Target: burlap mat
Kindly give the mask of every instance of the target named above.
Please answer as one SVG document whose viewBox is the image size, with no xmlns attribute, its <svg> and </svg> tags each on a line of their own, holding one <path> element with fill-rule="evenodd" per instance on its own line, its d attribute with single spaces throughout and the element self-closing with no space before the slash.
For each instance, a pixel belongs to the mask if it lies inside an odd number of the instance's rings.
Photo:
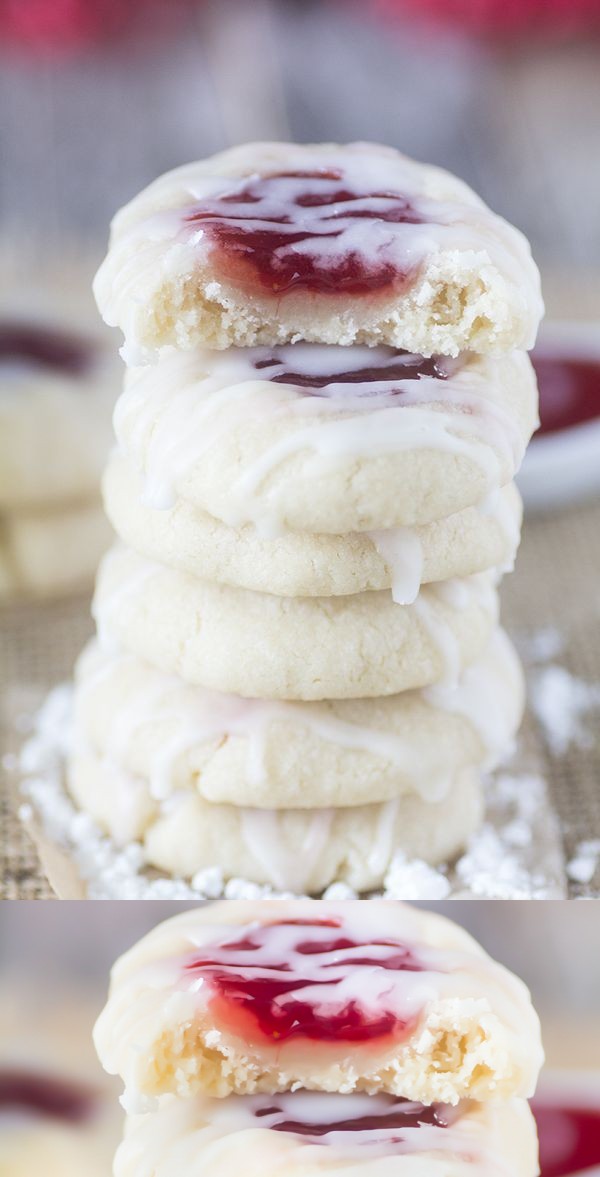
<svg viewBox="0 0 600 1177">
<path fill-rule="evenodd" d="M 560 647 L 550 658 L 579 679 L 600 684 L 600 504 L 527 520 L 515 575 L 507 578 L 503 588 L 504 621 L 527 661 L 532 662 L 532 645 L 548 626 L 560 641 Z M 25 710 L 28 697 L 69 677 L 74 658 L 92 630 L 88 601 L 80 599 L 45 605 L 13 607 L 0 614 L 0 689 L 5 700 L 10 696 L 12 712 L 21 692 Z M 522 742 L 528 767 L 533 763 L 549 784 L 551 796 L 562 825 L 566 861 L 573 859 L 581 842 L 600 837 L 600 769 L 599 708 L 585 718 L 589 741 L 574 741 L 561 756 L 551 753 L 547 730 L 530 711 L 525 722 Z M 0 897 L 22 899 L 51 898 L 51 891 L 37 863 L 36 854 L 16 815 L 12 772 L 6 771 L 0 791 Z M 588 886 L 571 882 L 568 890 L 572 896 L 600 889 L 600 874 L 599 870 Z M 4 750 L 14 748 L 16 732 L 9 729 L 5 709 L 2 734 Z"/>
</svg>

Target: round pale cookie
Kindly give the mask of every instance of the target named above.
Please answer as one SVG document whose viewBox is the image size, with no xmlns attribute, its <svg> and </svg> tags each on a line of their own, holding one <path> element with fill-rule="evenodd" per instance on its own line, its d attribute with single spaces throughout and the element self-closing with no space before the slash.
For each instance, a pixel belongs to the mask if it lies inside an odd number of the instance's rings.
<svg viewBox="0 0 600 1177">
<path fill-rule="evenodd" d="M 535 376 L 527 354 L 515 353 L 497 360 L 465 355 L 455 360 L 400 356 L 386 348 L 329 348 L 298 344 L 278 349 L 239 349 L 227 352 L 170 353 L 158 366 L 128 372 L 113 420 L 122 451 L 143 475 L 146 503 L 164 510 L 182 499 L 237 528 L 252 522 L 263 535 L 274 536 L 285 530 L 335 534 L 426 524 L 479 504 L 515 476 L 538 418 Z"/>
<path fill-rule="evenodd" d="M 118 1141 L 120 1116 L 116 1104 L 117 1093 L 99 1069 L 90 1046 L 94 1009 L 81 999 L 81 994 L 66 987 L 60 997 L 49 988 L 40 1002 L 40 991 L 27 986 L 20 977 L 19 992 L 3 983 L 0 995 L 0 1177 L 31 1177 L 42 1174 L 46 1177 L 108 1177 L 111 1170 L 111 1158 Z"/>
<path fill-rule="evenodd" d="M 498 598 L 489 573 L 422 589 L 416 601 L 410 606 L 395 605 L 390 592 L 366 593 L 334 598 L 283 598 L 215 584 L 154 563 L 126 548 L 113 547 L 100 565 L 93 609 L 101 639 L 114 643 L 190 683 L 251 698 L 315 700 L 382 696 L 458 677 L 459 671 L 482 654 L 498 616 Z"/>
<path fill-rule="evenodd" d="M 525 984 L 496 962 L 462 929 L 447 919 L 397 901 L 317 901 L 305 900 L 230 901 L 202 906 L 159 925 L 119 960 L 113 968 L 108 1002 L 96 1025 L 94 1039 L 103 1067 L 123 1078 L 130 1100 L 162 1094 L 222 1096 L 297 1090 L 385 1092 L 428 1104 L 531 1096 L 543 1060 L 539 1022 Z"/>
<path fill-rule="evenodd" d="M 443 797 L 426 803 L 416 794 L 405 794 L 389 802 L 334 809 L 262 809 L 213 804 L 202 799 L 197 792 L 180 792 L 158 804 L 151 796 L 148 781 L 127 772 L 118 764 L 81 750 L 74 753 L 68 767 L 68 788 L 78 807 L 93 818 L 120 846 L 136 841 L 142 842 L 146 863 L 178 878 L 191 878 L 209 868 L 219 867 L 226 879 L 238 877 L 282 891 L 304 894 L 319 894 L 335 881 L 347 883 L 358 893 L 381 888 L 394 855 L 399 852 L 435 865 L 455 858 L 481 823 L 483 806 L 479 774 L 473 769 L 462 770 L 447 782 Z"/>
<path fill-rule="evenodd" d="M 166 675 L 135 655 L 106 652 L 94 642 L 85 649 L 76 667 L 75 728 L 91 751 L 147 781 L 149 795 L 158 802 L 181 790 L 194 791 L 209 802 L 273 809 L 356 806 L 415 793 L 424 800 L 443 800 L 457 772 L 466 767 L 493 769 L 509 750 L 522 715 L 525 687 L 519 661 L 505 634 L 497 630 L 482 658 L 463 671 L 456 686 L 431 688 L 375 699 L 326 701 L 312 704 L 250 700 L 187 685 L 177 677 Z"/>
<path fill-rule="evenodd" d="M 398 603 L 410 603 L 417 596 L 420 585 L 470 575 L 495 567 L 511 569 L 518 548 L 522 511 L 520 495 L 513 483 L 503 488 L 487 510 L 472 507 L 429 524 L 374 533 L 352 533 L 337 536 L 287 531 L 273 540 L 262 536 L 251 523 L 236 530 L 180 497 L 172 509 L 156 510 L 143 502 L 143 482 L 130 461 L 114 452 L 103 479 L 105 511 L 121 539 L 133 549 L 164 564 L 215 582 L 282 596 L 336 596 L 391 588 Z"/>
<path fill-rule="evenodd" d="M 98 492 L 100 474 L 111 444 L 111 416 L 122 377 L 107 331 L 99 325 L 90 286 L 95 262 L 78 241 L 61 242 L 60 257 L 42 242 L 36 243 L 36 264 L 28 273 L 24 270 L 22 251 L 6 240 L 0 242 L 0 513 L 7 509 L 47 509 L 49 505 L 85 499 Z"/>
<path fill-rule="evenodd" d="M 234 148 L 163 175 L 123 208 L 113 220 L 109 252 L 95 279 L 95 298 L 106 322 L 123 330 L 127 363 L 148 363 L 166 344 L 185 350 L 203 344 L 217 349 L 301 340 L 331 344 L 387 344 L 427 354 L 468 350 L 497 354 L 532 346 L 543 309 L 537 268 L 524 235 L 491 212 L 466 184 L 441 169 L 414 162 L 391 148 L 369 143 L 304 145 L 284 143 L 253 143 Z"/>
<path fill-rule="evenodd" d="M 45 511 L 36 510 L 11 513 L 0 517 L 0 599 L 23 595 L 41 598 L 81 591 L 91 588 L 99 561 L 109 546 L 114 534 L 99 502 L 89 502 L 55 507 Z"/>
<path fill-rule="evenodd" d="M 525 1100 L 510 1100 L 505 1104 L 463 1102 L 456 1107 L 440 1104 L 428 1106 L 384 1095 L 318 1093 L 299 1091 L 282 1095 L 232 1096 L 225 1100 L 198 1098 L 182 1101 L 167 1098 L 154 1115 L 127 1118 L 125 1138 L 116 1155 L 114 1177 L 224 1177 L 275 1177 L 290 1172 L 296 1177 L 313 1177 L 320 1173 L 342 1177 L 386 1177 L 399 1172 L 409 1177 L 538 1177 L 537 1136 L 533 1115 Z"/>
<path fill-rule="evenodd" d="M 74 337 L 73 342 L 52 325 L 36 326 L 7 325 L 0 321 L 0 510 L 43 509 L 50 504 L 59 505 L 87 498 L 98 491 L 102 469 L 111 445 L 111 416 L 118 389 L 118 375 L 112 362 L 107 362 L 96 344 Z M 27 352 L 46 346 L 49 353 L 64 351 L 73 357 L 61 367 L 59 361 L 36 363 L 23 358 Z M 2 335 L 9 330 L 13 337 L 22 336 L 19 344 L 9 345 Z"/>
<path fill-rule="evenodd" d="M 61 258 L 49 254 L 43 245 L 36 252 L 35 275 L 24 276 L 23 254 L 0 243 L 0 512 L 26 509 L 43 511 L 56 504 L 65 505 L 97 495 L 102 468 L 111 444 L 111 416 L 120 383 L 120 368 L 103 328 L 99 331 L 89 287 L 94 264 L 74 241 L 61 248 Z"/>
</svg>

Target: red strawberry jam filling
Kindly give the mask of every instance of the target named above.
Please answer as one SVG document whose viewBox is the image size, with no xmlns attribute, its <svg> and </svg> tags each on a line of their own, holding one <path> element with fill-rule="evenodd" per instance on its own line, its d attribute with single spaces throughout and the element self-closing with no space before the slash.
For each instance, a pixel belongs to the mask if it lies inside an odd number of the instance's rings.
<svg viewBox="0 0 600 1177">
<path fill-rule="evenodd" d="M 293 385 L 312 395 L 321 396 L 331 395 L 328 390 L 334 388 L 334 395 L 339 395 L 339 386 L 349 385 L 351 394 L 362 396 L 380 396 L 384 385 L 384 396 L 400 395 L 403 389 L 397 385 L 407 381 L 417 381 L 424 377 L 445 381 L 459 369 L 460 361 L 440 356 L 425 357 L 402 350 L 385 347 L 374 349 L 360 349 L 360 359 L 355 367 L 343 367 L 350 357 L 341 354 L 345 349 L 336 349 L 339 370 L 332 370 L 326 373 L 314 370 L 314 363 L 309 363 L 302 369 L 302 359 L 311 356 L 306 351 L 293 346 L 276 349 L 269 354 L 255 360 L 255 367 L 263 377 L 272 382 Z"/>
<path fill-rule="evenodd" d="M 223 276 L 251 289 L 258 286 L 269 293 L 281 295 L 297 290 L 319 294 L 363 295 L 393 287 L 405 287 L 413 281 L 419 266 L 407 260 L 401 265 L 393 245 L 395 235 L 393 226 L 425 223 L 428 219 L 403 193 L 385 191 L 365 192 L 354 190 L 337 169 L 254 176 L 226 195 L 207 197 L 186 213 L 184 223 L 200 227 L 217 250 Z"/>
<path fill-rule="evenodd" d="M 94 1109 L 95 1097 L 90 1090 L 57 1076 L 14 1069 L 0 1069 L 0 1115 L 4 1112 L 31 1115 L 74 1123 L 80 1123 L 88 1119 Z"/>
<path fill-rule="evenodd" d="M 82 375 L 90 368 L 95 357 L 95 348 L 89 341 L 59 330 L 18 322 L 0 322 L 0 364 L 15 364 L 47 369 L 71 376 Z"/>
<path fill-rule="evenodd" d="M 540 433 L 545 434 L 552 433 L 600 418 L 600 360 L 581 359 L 565 356 L 544 354 L 541 350 L 533 353 L 532 358 L 538 381 L 540 397 Z"/>
<path fill-rule="evenodd" d="M 339 1097 L 332 1096 L 331 1119 L 294 1119 L 289 1117 L 286 1109 L 275 1101 L 267 1107 L 257 1108 L 255 1115 L 268 1121 L 268 1127 L 275 1131 L 316 1138 L 324 1137 L 333 1133 L 385 1133 L 390 1142 L 402 1142 L 401 1130 L 415 1129 L 426 1125 L 434 1127 L 445 1128 L 456 1121 L 462 1113 L 461 1107 L 439 1104 L 428 1106 L 399 1097 L 380 1095 L 368 1098 L 375 1110 L 368 1114 L 357 1114 L 344 1118 Z M 348 1112 L 354 1106 L 351 1098 L 344 1097 Z M 302 1108 L 302 1102 L 296 1099 L 294 1106 Z M 363 1111 L 366 1101 L 359 1097 Z M 334 1117 L 335 1105 L 339 1113 L 338 1118 Z M 325 1107 L 326 1095 L 323 1101 L 319 1106 Z"/>
<path fill-rule="evenodd" d="M 419 972 L 426 968 L 407 945 L 386 938 L 360 942 L 343 932 L 340 920 L 287 920 L 250 928 L 242 937 L 212 946 L 186 964 L 185 972 L 202 978 L 209 986 L 211 1008 L 217 1021 L 239 1036 L 282 1044 L 292 1040 L 363 1043 L 387 1039 L 397 1041 L 410 1033 L 416 1021 L 415 1013 L 400 1013 L 390 995 L 394 983 L 390 972 Z M 349 979 L 354 984 L 352 993 L 347 992 Z M 365 982 L 365 996 L 358 996 Z"/>
</svg>

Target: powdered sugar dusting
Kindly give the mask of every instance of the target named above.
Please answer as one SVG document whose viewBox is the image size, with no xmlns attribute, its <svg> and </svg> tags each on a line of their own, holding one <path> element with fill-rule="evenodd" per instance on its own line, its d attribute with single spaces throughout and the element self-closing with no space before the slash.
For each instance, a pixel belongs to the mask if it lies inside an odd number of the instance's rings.
<svg viewBox="0 0 600 1177">
<path fill-rule="evenodd" d="M 525 633 L 519 633 L 517 639 L 517 644 L 522 657 L 528 664 L 548 662 L 557 657 L 565 650 L 565 638 L 560 629 L 550 624 Z"/>
<path fill-rule="evenodd" d="M 593 746 L 594 738 L 592 731 L 586 726 L 586 718 L 594 711 L 600 709 L 600 683 L 589 683 L 573 675 L 562 666 L 550 665 L 535 672 L 531 677 L 530 699 L 533 710 L 542 727 L 546 743 L 554 756 L 563 756 L 572 745 L 585 749 Z"/>
<path fill-rule="evenodd" d="M 432 900 L 449 898 L 451 891 L 451 885 L 449 879 L 443 872 L 432 867 L 420 860 L 408 860 L 403 853 L 398 853 L 394 857 L 385 879 L 385 892 L 388 897 L 393 898 Z"/>
<path fill-rule="evenodd" d="M 583 840 L 577 847 L 575 854 L 567 865 L 567 874 L 572 881 L 583 885 L 589 884 L 594 876 L 600 863 L 600 839 Z"/>
<path fill-rule="evenodd" d="M 468 889 L 481 898 L 525 899 L 549 897 L 547 877 L 528 860 L 527 851 L 531 849 L 535 822 L 541 818 L 546 804 L 546 788 L 543 779 L 532 775 L 515 776 L 503 774 L 496 779 L 495 786 L 496 801 L 510 817 L 500 829 L 487 820 L 465 855 L 457 863 L 457 874 Z"/>
<path fill-rule="evenodd" d="M 60 685 L 49 694 L 19 755 L 24 801 L 20 811 L 23 821 L 41 826 L 43 835 L 65 851 L 82 881 L 89 899 L 236 899 L 287 898 L 291 895 L 238 878 L 226 880 L 218 865 L 198 872 L 191 881 L 161 877 L 145 868 L 143 847 L 136 841 L 118 849 L 89 816 L 77 811 L 64 789 L 64 756 L 68 747 L 72 702 L 72 688 Z M 473 837 L 466 853 L 451 867 L 434 868 L 398 853 L 391 862 L 381 895 L 389 899 L 494 898 L 562 898 L 565 893 L 559 831 L 548 802 L 545 782 L 537 776 L 505 773 L 488 779 L 486 819 L 481 831 Z M 329 899 L 356 898 L 354 891 L 344 883 L 334 882 L 323 895 Z"/>
</svg>

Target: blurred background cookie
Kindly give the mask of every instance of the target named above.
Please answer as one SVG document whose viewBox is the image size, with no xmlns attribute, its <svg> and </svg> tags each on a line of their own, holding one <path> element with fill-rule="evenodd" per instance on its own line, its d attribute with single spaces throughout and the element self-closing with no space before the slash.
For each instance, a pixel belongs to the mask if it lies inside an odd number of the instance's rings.
<svg viewBox="0 0 600 1177">
<path fill-rule="evenodd" d="M 9 978 L 4 967 L 0 975 L 0 1177 L 38 1177 L 42 1172 L 49 1177 L 110 1177 L 112 1155 L 119 1136 L 121 1116 L 116 1101 L 118 1090 L 97 1065 L 91 1045 L 91 1030 L 96 1012 L 94 1000 L 85 988 L 67 982 L 58 989 L 50 984 L 43 997 L 32 978 L 17 974 Z"/>
<path fill-rule="evenodd" d="M 120 381 L 119 366 L 94 313 L 89 288 L 92 259 L 80 253 L 74 243 L 54 256 L 44 253 L 43 243 L 34 269 L 27 272 L 8 242 L 0 250 L 2 261 L 0 284 L 0 599 L 24 595 L 46 597 L 87 589 L 110 534 L 99 503 L 100 476 L 111 442 L 110 421 Z"/>
</svg>

